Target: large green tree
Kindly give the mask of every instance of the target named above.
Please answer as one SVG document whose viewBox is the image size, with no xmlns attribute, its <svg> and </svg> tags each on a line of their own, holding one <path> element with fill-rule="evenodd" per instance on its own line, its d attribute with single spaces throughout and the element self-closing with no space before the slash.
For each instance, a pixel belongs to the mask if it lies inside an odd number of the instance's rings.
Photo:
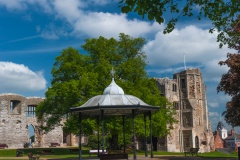
<svg viewBox="0 0 240 160">
<path fill-rule="evenodd" d="M 230 101 L 226 103 L 226 111 L 223 112 L 223 114 L 227 123 L 233 126 L 240 126 L 240 120 L 239 122 L 240 112 L 240 53 L 240 22 L 237 23 L 232 25 L 232 27 L 229 31 L 229 36 L 228 41 L 230 42 L 229 44 L 229 48 L 234 49 L 237 53 L 228 53 L 227 58 L 227 60 L 219 62 L 219 65 L 227 65 L 229 69 L 227 73 L 223 74 L 220 82 L 217 88 L 218 92 L 222 91 L 226 94 L 232 97 Z M 240 20 L 240 17 L 237 18 Z"/>
<path fill-rule="evenodd" d="M 204 18 L 208 18 L 212 22 L 213 26 L 210 30 L 211 33 L 215 29 L 221 33 L 218 36 L 218 41 L 222 41 L 221 45 L 227 43 L 226 39 L 228 31 L 231 26 L 232 22 L 236 21 L 240 11 L 240 0 L 120 0 L 120 6 L 123 13 L 135 12 L 143 17 L 146 16 L 150 20 L 156 20 L 160 24 L 164 23 L 167 17 L 172 17 L 168 20 L 167 18 L 167 26 L 163 33 L 168 33 L 172 31 L 175 27 L 179 19 L 185 17 L 191 17 L 200 20 Z"/>
<path fill-rule="evenodd" d="M 68 120 L 65 124 L 66 131 L 76 133 L 78 132 L 78 124 L 77 119 L 73 115 L 67 114 L 72 106 L 79 106 L 84 103 L 93 96 L 102 94 L 104 90 L 111 82 L 111 76 L 110 72 L 113 67 L 115 71 L 115 80 L 118 85 L 121 86 L 126 94 L 130 94 L 138 97 L 150 105 L 161 106 L 161 111 L 157 113 L 153 116 L 154 122 L 154 128 L 156 128 L 155 136 L 163 135 L 168 133 L 168 126 L 175 122 L 173 118 L 174 111 L 169 107 L 165 107 L 168 103 L 166 98 L 160 96 L 160 92 L 157 87 L 154 79 L 148 77 L 145 70 L 146 64 L 146 56 L 142 49 L 145 42 L 144 38 L 133 38 L 124 34 L 119 34 L 119 40 L 112 38 L 108 39 L 103 37 L 88 39 L 86 39 L 86 42 L 82 47 L 88 54 L 80 54 L 77 50 L 70 47 L 62 51 L 61 55 L 57 57 L 52 70 L 53 79 L 52 80 L 51 85 L 45 93 L 46 97 L 45 101 L 38 106 L 36 111 L 39 118 L 44 120 L 45 124 L 43 128 L 46 132 L 52 129 L 57 125 L 61 125 L 60 123 L 63 116 L 68 115 Z M 116 136 L 122 130 L 121 123 L 121 117 L 107 120 L 106 128 L 112 137 Z M 96 128 L 96 120 L 87 119 L 83 123 L 83 132 L 90 135 Z M 139 135 L 143 134 L 143 129 L 141 122 L 144 119 L 140 116 L 137 121 L 141 127 L 137 127 Z M 131 130 L 131 123 L 128 123 L 126 132 Z"/>
</svg>

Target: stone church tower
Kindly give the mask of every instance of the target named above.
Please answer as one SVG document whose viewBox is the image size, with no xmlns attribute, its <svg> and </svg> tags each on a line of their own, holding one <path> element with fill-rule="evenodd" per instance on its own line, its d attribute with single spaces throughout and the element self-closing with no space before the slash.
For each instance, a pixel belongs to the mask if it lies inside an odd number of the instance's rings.
<svg viewBox="0 0 240 160">
<path fill-rule="evenodd" d="M 206 89 L 204 84 L 202 80 L 202 76 L 200 70 L 196 68 L 192 69 L 188 69 L 173 75 L 173 79 L 165 78 L 156 78 L 157 87 L 161 90 L 161 94 L 167 98 L 173 105 L 177 113 L 175 118 L 178 122 L 173 125 L 174 129 L 170 131 L 170 134 L 164 139 L 164 143 L 158 144 L 158 150 L 161 150 L 163 147 L 166 151 L 177 152 L 183 152 L 191 148 L 200 148 L 198 152 L 209 152 L 215 149 L 214 146 L 214 139 L 208 117 L 208 112 L 206 96 Z"/>
</svg>

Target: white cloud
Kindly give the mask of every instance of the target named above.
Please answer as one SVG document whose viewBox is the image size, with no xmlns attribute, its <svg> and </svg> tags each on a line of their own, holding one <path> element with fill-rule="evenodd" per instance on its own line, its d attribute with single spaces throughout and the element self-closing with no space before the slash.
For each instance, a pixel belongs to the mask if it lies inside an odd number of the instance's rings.
<svg viewBox="0 0 240 160">
<path fill-rule="evenodd" d="M 209 115 L 210 117 L 215 116 L 220 117 L 220 114 L 217 112 L 209 112 Z"/>
<path fill-rule="evenodd" d="M 231 50 L 226 47 L 219 49 L 219 45 L 216 40 L 217 33 L 209 34 L 208 30 L 204 30 L 196 27 L 196 26 L 191 25 L 179 30 L 175 29 L 172 33 L 165 35 L 160 31 L 156 34 L 155 39 L 150 41 L 145 45 L 143 50 L 147 53 L 149 64 L 153 66 L 161 66 L 168 67 L 179 64 L 183 65 L 184 59 L 185 54 L 187 68 L 189 68 L 188 64 L 196 63 L 204 68 L 201 72 L 204 72 L 206 79 L 203 80 L 214 81 L 219 81 L 222 74 L 228 70 L 224 67 L 219 68 L 218 61 L 226 59 L 226 54 Z"/>
<path fill-rule="evenodd" d="M 74 24 L 75 32 L 76 34 L 80 34 L 84 33 L 88 35 L 89 36 L 94 37 L 103 36 L 107 38 L 113 37 L 117 38 L 119 35 L 119 33 L 124 33 L 134 37 L 142 36 L 152 32 L 152 31 L 156 31 L 156 29 L 155 25 L 148 22 L 145 22 L 134 19 L 135 20 L 127 20 L 127 18 L 125 14 L 115 14 L 99 12 L 93 12 L 86 14 L 82 15 L 81 19 L 80 19 Z"/>
<path fill-rule="evenodd" d="M 95 12 L 88 10 L 88 5 L 105 5 L 111 3 L 106 0 L 92 1 L 70 0 L 66 1 L 60 0 L 55 0 L 51 1 L 45 0 L 18 0 L 20 1 L 12 0 L 7 1 L 3 0 L 0 0 L 0 6 L 4 6 L 9 9 L 22 10 L 27 9 L 31 7 L 52 15 L 58 19 L 64 20 L 66 23 L 66 25 L 62 27 L 68 28 L 68 33 L 72 32 L 72 36 L 80 37 L 84 35 L 88 37 L 96 37 L 103 36 L 107 38 L 113 37 L 118 39 L 119 33 L 124 33 L 134 37 L 144 36 L 150 33 L 154 33 L 158 30 L 162 30 L 164 26 L 161 26 L 157 23 L 153 23 L 142 21 L 136 19 L 128 20 L 126 14 L 109 13 L 99 12 Z M 62 36 L 61 33 L 53 32 L 50 27 L 49 31 L 45 31 L 42 35 L 43 38 L 52 39 L 56 39 L 60 36 Z M 41 26 L 41 28 L 48 28 L 48 27 Z M 110 2 L 113 3 L 118 3 L 116 2 Z M 71 30 L 69 30 L 70 26 Z"/>
<path fill-rule="evenodd" d="M 210 117 L 212 131 L 215 131 L 220 120 L 222 122 L 225 128 L 229 131 L 231 131 L 232 127 L 231 125 L 227 124 L 227 123 L 224 118 L 225 117 L 220 116 L 222 115 L 217 112 L 209 112 L 209 119 Z M 238 133 L 239 135 L 240 131 L 240 127 L 234 127 L 235 134 L 236 133 Z"/>
<path fill-rule="evenodd" d="M 25 9 L 26 8 L 26 4 L 25 3 L 21 3 L 24 1 L 12 0 L 6 0 L 8 1 L 4 0 L 0 0 L 0 5 L 4 6 L 8 9 Z"/>
<path fill-rule="evenodd" d="M 58 39 L 63 36 L 67 36 L 69 34 L 62 28 L 60 28 L 58 27 L 53 24 L 49 24 L 49 25 L 45 27 L 45 28 L 41 30 L 41 28 L 37 28 L 38 32 L 42 33 L 41 34 L 41 37 L 46 39 L 50 39 L 53 40 Z"/>
<path fill-rule="evenodd" d="M 96 37 L 103 36 L 107 38 L 114 37 L 118 37 L 120 33 L 124 33 L 134 37 L 144 35 L 161 29 L 162 27 L 156 23 L 150 24 L 152 23 L 137 20 L 137 19 L 132 20 L 128 20 L 126 14 L 120 14 L 97 12 L 85 11 L 81 10 L 81 5 L 80 1 L 71 1 L 74 3 L 69 3 L 65 1 L 54 1 L 54 7 L 58 17 L 67 21 L 74 28 L 73 35 L 77 36 L 86 35 L 92 37 Z"/>
<path fill-rule="evenodd" d="M 24 10 L 28 8 L 28 5 L 36 5 L 35 7 L 41 10 L 42 11 L 50 13 L 52 11 L 50 3 L 49 4 L 48 0 L 0 0 L 0 6 L 4 6 L 5 7 L 9 10 Z"/>
<path fill-rule="evenodd" d="M 213 108 L 218 108 L 219 107 L 219 103 L 217 102 L 208 102 L 208 105 Z"/>
<path fill-rule="evenodd" d="M 201 63 L 205 65 L 206 66 L 202 69 L 204 80 L 205 81 L 214 81 L 219 83 L 222 75 L 225 73 L 227 73 L 229 69 L 227 66 L 221 66 L 217 63 L 220 63 L 218 62 L 224 59 L 220 59 L 217 57 L 214 58 L 216 59 L 212 58 L 211 60 L 204 62 L 206 63 Z M 227 53 L 228 52 L 224 53 L 227 54 Z M 227 58 L 228 57 L 224 58 L 227 59 Z"/>
<path fill-rule="evenodd" d="M 112 3 L 112 1 L 106 0 L 89 0 L 85 2 L 88 3 L 89 6 L 96 5 L 102 6 L 107 4 Z M 115 0 L 114 0 L 116 4 L 117 3 L 120 2 Z"/>
<path fill-rule="evenodd" d="M 217 93 L 217 87 L 218 83 L 217 85 L 214 81 L 214 83 L 209 83 L 211 84 L 206 83 L 207 87 L 207 94 L 208 106 L 211 108 L 215 108 L 213 109 L 220 108 L 225 108 L 226 102 L 230 101 L 231 97 L 230 96 L 225 94 L 222 92 Z"/>
<path fill-rule="evenodd" d="M 10 43 L 15 42 L 23 41 L 30 40 L 41 37 L 41 35 L 33 35 L 35 36 L 30 36 L 22 38 L 9 41 Z"/>
<path fill-rule="evenodd" d="M 42 90 L 46 88 L 46 83 L 47 83 L 43 76 L 43 73 L 41 72 L 34 72 L 32 71 L 27 67 L 21 64 L 17 64 L 10 62 L 0 62 L 0 83 L 3 85 L 0 85 L 0 90 L 6 92 L 10 92 L 15 91 L 13 92 L 20 91 L 37 91 Z"/>
<path fill-rule="evenodd" d="M 66 19 L 67 22 L 72 23 L 76 22 L 81 16 L 82 13 L 81 8 L 85 5 L 79 1 L 75 0 L 64 1 L 60 0 L 56 0 L 52 2 L 53 8 L 53 9 L 56 14 L 56 18 L 57 17 L 61 19 Z"/>
<path fill-rule="evenodd" d="M 147 43 L 144 49 L 148 53 L 150 64 L 154 64 L 166 66 L 176 65 L 178 63 L 183 63 L 185 53 L 186 57 L 186 64 L 189 62 L 199 62 L 203 63 L 208 62 L 211 60 L 216 59 L 216 57 L 222 57 L 227 53 L 228 49 L 224 48 L 220 50 L 216 41 L 216 34 L 211 34 L 206 30 L 201 29 L 191 25 L 180 30 L 176 29 L 172 33 L 164 35 L 161 30 L 156 36 L 155 39 Z"/>
</svg>

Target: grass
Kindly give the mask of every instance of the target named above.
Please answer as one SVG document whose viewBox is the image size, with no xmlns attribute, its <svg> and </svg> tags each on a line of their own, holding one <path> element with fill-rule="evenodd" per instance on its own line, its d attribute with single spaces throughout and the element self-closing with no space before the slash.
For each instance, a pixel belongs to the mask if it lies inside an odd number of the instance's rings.
<svg viewBox="0 0 240 160">
<path fill-rule="evenodd" d="M 234 152 L 230 154 L 227 154 L 216 151 L 213 152 L 205 153 L 198 154 L 199 157 L 215 158 L 237 158 L 238 156 L 237 152 Z"/>
<path fill-rule="evenodd" d="M 0 152 L 0 157 L 11 157 L 16 156 L 16 149 L 1 149 Z"/>
<path fill-rule="evenodd" d="M 62 159 L 67 158 L 74 158 L 78 157 L 78 153 L 70 153 L 69 148 L 59 148 L 55 147 L 57 148 L 37 148 L 19 149 L 23 152 L 23 156 L 27 159 L 27 153 L 32 152 L 34 155 L 39 154 L 40 154 L 40 151 L 44 149 L 49 150 L 53 150 L 54 152 L 54 154 L 50 155 L 41 155 L 41 158 L 58 158 Z M 237 158 L 238 156 L 239 155 L 235 152 L 231 153 L 232 154 L 227 154 L 215 151 L 216 152 L 203 153 L 199 153 L 198 156 L 210 159 L 213 158 Z M 16 157 L 16 149 L 0 149 L 0 155 L 0 159 L 3 160 L 1 157 Z M 155 152 L 154 150 L 154 155 L 164 156 L 184 156 L 184 153 L 174 152 Z M 84 158 L 89 156 L 88 150 L 86 149 L 81 151 Z M 145 153 L 145 151 L 139 151 L 138 150 L 137 155 L 144 155 Z M 150 152 L 147 153 L 150 155 Z M 132 153 L 129 154 L 132 155 Z M 20 159 L 23 160 L 25 159 Z"/>
</svg>

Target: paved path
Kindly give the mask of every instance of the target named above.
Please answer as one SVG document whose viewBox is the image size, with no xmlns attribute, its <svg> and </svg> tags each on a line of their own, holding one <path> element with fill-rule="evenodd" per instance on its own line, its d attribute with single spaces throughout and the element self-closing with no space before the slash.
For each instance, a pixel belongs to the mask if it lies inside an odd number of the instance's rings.
<svg viewBox="0 0 240 160">
<path fill-rule="evenodd" d="M 161 156 L 152 158 L 140 157 L 138 155 L 137 160 L 239 160 L 236 158 L 209 158 L 193 157 L 185 157 L 169 156 Z M 82 160 L 100 160 L 98 159 L 85 159 L 85 158 Z M 45 159 L 48 160 L 64 160 L 62 159 Z M 79 160 L 77 159 L 64 159 L 67 160 Z M 132 160 L 134 159 L 130 157 L 128 160 Z"/>
<path fill-rule="evenodd" d="M 196 157 L 186 156 L 188 157 L 182 156 L 156 156 L 158 155 L 154 156 L 154 158 L 147 157 L 143 156 L 137 156 L 137 160 L 238 160 L 238 158 L 208 158 Z M 18 160 L 28 159 L 27 157 L 0 157 L 0 160 L 15 160 L 20 159 Z M 61 159 L 42 158 L 39 159 L 42 160 L 78 160 L 78 158 Z M 83 160 L 100 160 L 97 158 L 93 158 L 95 157 L 90 158 L 91 157 L 87 158 L 83 158 Z M 129 160 L 133 160 L 133 157 L 131 156 L 129 156 Z"/>
<path fill-rule="evenodd" d="M 238 160 L 238 158 L 210 158 L 194 157 L 185 157 L 169 156 L 160 156 L 158 157 L 151 158 L 141 157 L 137 157 L 137 160 Z M 91 159 L 85 158 L 82 160 L 100 160 L 96 158 L 97 159 Z M 44 159 L 46 160 L 64 160 L 62 159 Z M 77 159 L 63 159 L 66 160 L 79 160 Z M 129 158 L 128 160 L 133 160 L 133 158 Z M 43 160 L 43 159 L 39 159 L 42 160 Z"/>
</svg>

